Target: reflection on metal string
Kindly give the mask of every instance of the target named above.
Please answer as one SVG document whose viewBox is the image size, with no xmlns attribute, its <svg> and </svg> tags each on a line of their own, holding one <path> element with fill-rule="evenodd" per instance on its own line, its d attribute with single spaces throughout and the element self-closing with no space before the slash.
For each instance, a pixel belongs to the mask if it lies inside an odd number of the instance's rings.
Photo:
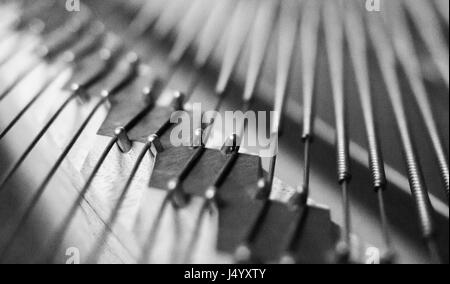
<svg viewBox="0 0 450 284">
<path fill-rule="evenodd" d="M 365 38 L 362 20 L 355 7 L 349 4 L 345 6 L 347 8 L 346 21 L 346 33 L 348 41 L 351 59 L 352 59 L 361 106 L 363 112 L 369 151 L 369 168 L 371 172 L 373 189 L 377 194 L 381 225 L 386 252 L 382 262 L 389 263 L 393 263 L 395 256 L 395 252 L 392 246 L 388 221 L 384 203 L 384 194 L 387 184 L 383 158 L 380 147 L 379 136 L 377 132 L 376 121 L 372 100 L 372 96 L 370 86 L 367 57 L 367 44 Z"/>
<path fill-rule="evenodd" d="M 428 191 L 423 177 L 423 173 L 414 146 L 409 125 L 407 119 L 405 107 L 403 101 L 395 66 L 396 62 L 394 51 L 390 45 L 381 19 L 372 15 L 369 19 L 369 31 L 376 53 L 392 107 L 394 113 L 397 126 L 400 135 L 407 168 L 411 192 L 415 203 L 421 231 L 423 239 L 427 242 L 430 255 L 434 262 L 440 262 L 435 239 L 435 226 L 433 218 L 433 208 L 430 201 Z"/>
</svg>

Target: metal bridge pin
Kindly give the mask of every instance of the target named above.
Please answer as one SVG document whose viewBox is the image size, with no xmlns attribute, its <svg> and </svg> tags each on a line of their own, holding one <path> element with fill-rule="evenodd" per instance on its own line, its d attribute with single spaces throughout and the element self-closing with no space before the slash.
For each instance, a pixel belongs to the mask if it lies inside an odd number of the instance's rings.
<svg viewBox="0 0 450 284">
<path fill-rule="evenodd" d="M 228 137 L 221 149 L 222 154 L 226 155 L 236 151 L 239 146 L 238 145 L 238 138 L 237 134 L 234 133 Z"/>
<path fill-rule="evenodd" d="M 176 208 L 181 208 L 186 207 L 189 202 L 189 196 L 183 191 L 181 182 L 178 178 L 174 178 L 168 182 L 168 188 L 171 193 L 171 200 L 173 204 Z"/>
<path fill-rule="evenodd" d="M 144 87 L 142 91 L 143 101 L 147 104 L 153 103 L 153 92 L 151 87 L 147 86 L 148 87 Z"/>
<path fill-rule="evenodd" d="M 296 264 L 295 258 L 294 258 L 292 254 L 288 253 L 286 253 L 286 254 L 282 256 L 279 262 L 281 264 Z"/>
<path fill-rule="evenodd" d="M 128 135 L 125 128 L 124 127 L 120 127 L 115 130 L 115 134 L 117 137 L 117 144 L 119 148 L 122 153 L 128 153 L 132 148 L 132 143 L 128 136 Z"/>
<path fill-rule="evenodd" d="M 271 191 L 270 185 L 268 180 L 264 177 L 261 177 L 257 182 L 255 195 L 254 196 L 255 199 L 261 200 L 265 200 L 269 198 Z"/>
<path fill-rule="evenodd" d="M 150 151 L 154 158 L 158 153 L 160 153 L 164 151 L 164 148 L 158 136 L 154 134 L 153 134 L 148 138 L 148 142 L 150 145 Z"/>
<path fill-rule="evenodd" d="M 211 186 L 206 190 L 205 195 L 205 197 L 208 203 L 212 203 L 216 200 L 217 196 L 217 187 L 215 186 Z"/>
<path fill-rule="evenodd" d="M 139 64 L 140 60 L 139 55 L 137 53 L 133 52 L 129 52 L 126 56 L 126 60 L 129 65 L 136 66 Z"/>
<path fill-rule="evenodd" d="M 102 90 L 100 94 L 101 96 L 101 97 L 105 98 L 109 97 L 110 93 L 108 90 Z"/>
<path fill-rule="evenodd" d="M 247 263 L 250 261 L 251 257 L 251 252 L 250 248 L 246 245 L 240 245 L 236 250 L 234 256 L 234 257 L 238 263 Z"/>
<path fill-rule="evenodd" d="M 184 102 L 186 97 L 182 92 L 178 91 L 176 91 L 173 95 L 173 99 L 171 105 L 175 110 L 182 110 L 183 108 Z"/>
<path fill-rule="evenodd" d="M 192 143 L 192 147 L 194 147 L 194 148 L 203 146 L 203 132 L 202 128 L 198 128 L 194 131 Z"/>
<path fill-rule="evenodd" d="M 70 90 L 73 92 L 77 92 L 80 91 L 81 87 L 78 83 L 74 83 L 70 86 Z"/>
<path fill-rule="evenodd" d="M 307 190 L 303 187 L 305 186 L 299 186 L 298 190 L 295 192 L 293 196 L 289 199 L 288 204 L 290 207 L 295 208 L 306 205 L 308 200 L 308 195 L 306 194 Z"/>
<path fill-rule="evenodd" d="M 154 104 L 155 100 L 157 97 L 161 92 L 163 88 L 164 82 L 161 78 L 155 78 L 151 83 L 150 85 L 143 88 L 142 93 L 144 103 L 148 105 Z"/>
<path fill-rule="evenodd" d="M 337 244 L 335 252 L 335 261 L 338 263 L 349 263 L 351 256 L 351 251 L 349 246 L 345 241 L 341 241 Z"/>
</svg>

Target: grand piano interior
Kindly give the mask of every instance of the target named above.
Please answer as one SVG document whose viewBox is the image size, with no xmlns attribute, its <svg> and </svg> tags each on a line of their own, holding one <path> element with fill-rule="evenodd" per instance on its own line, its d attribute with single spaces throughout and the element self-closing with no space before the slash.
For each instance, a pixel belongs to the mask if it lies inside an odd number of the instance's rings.
<svg viewBox="0 0 450 284">
<path fill-rule="evenodd" d="M 449 123 L 449 0 L 338 0 L 155 0 L 111 1 L 4 0 L 0 2 L 0 262 L 5 263 L 397 263 L 448 263 Z M 182 146 L 173 143 L 178 120 L 195 117 L 197 106 L 204 112 L 216 110 L 216 116 L 199 123 L 194 119 Z M 226 111 L 240 111 L 256 114 L 258 123 L 236 121 L 230 130 Z M 249 143 L 260 134 L 266 143 Z M 169 123 L 176 110 L 179 117 Z"/>
</svg>

